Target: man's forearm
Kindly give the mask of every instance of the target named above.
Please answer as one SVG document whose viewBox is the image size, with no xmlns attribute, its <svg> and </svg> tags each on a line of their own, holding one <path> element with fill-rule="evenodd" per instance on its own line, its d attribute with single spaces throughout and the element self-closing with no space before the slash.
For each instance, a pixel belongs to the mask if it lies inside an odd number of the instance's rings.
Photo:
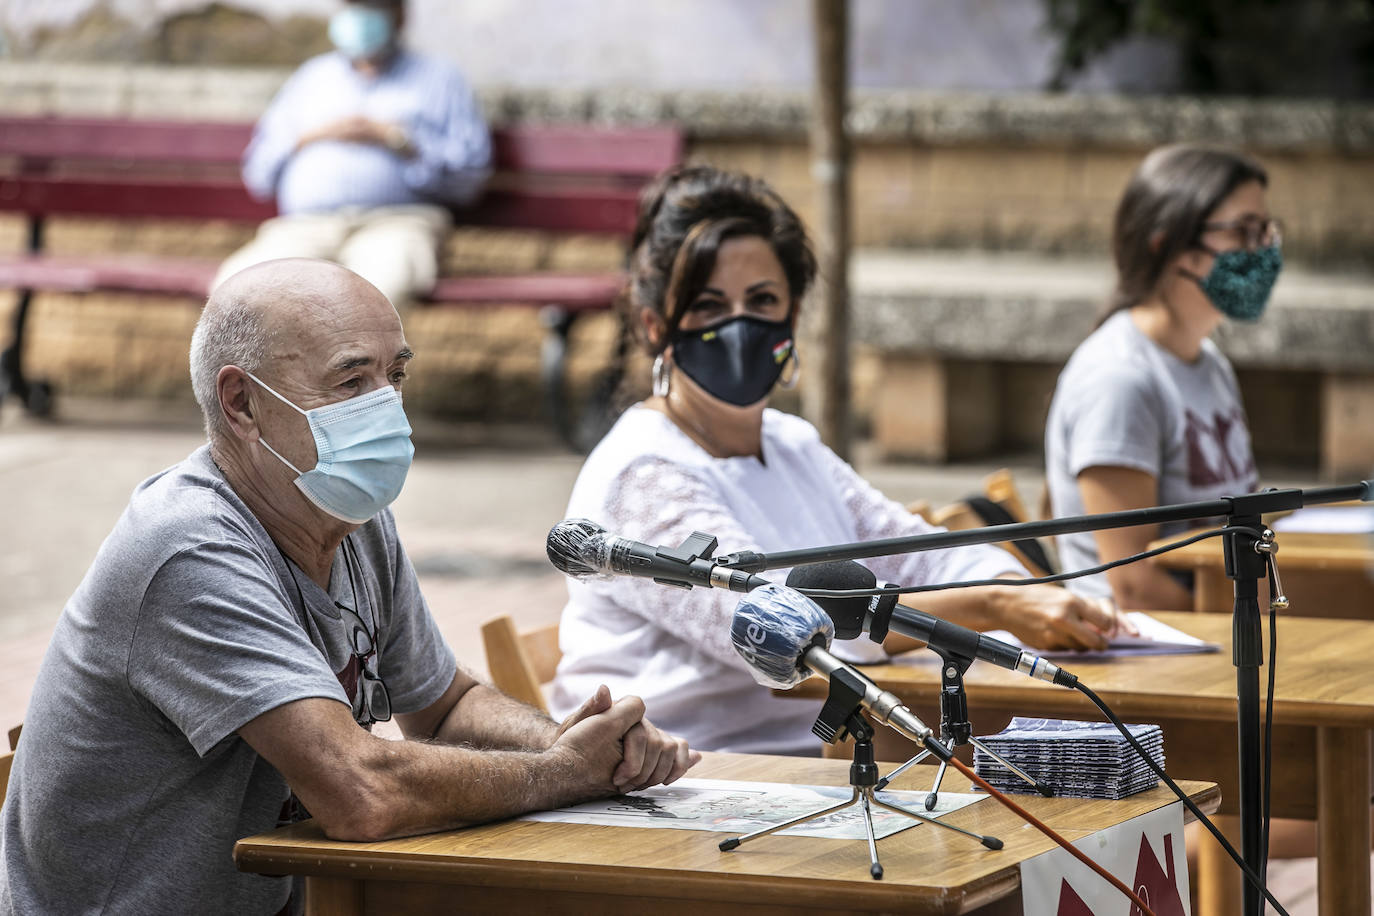
<svg viewBox="0 0 1374 916">
<path fill-rule="evenodd" d="M 346 814 L 342 820 L 319 817 L 326 834 L 335 839 L 368 841 L 447 830 L 505 818 L 529 811 L 553 808 L 610 793 L 614 788 L 581 785 L 572 765 L 554 752 L 476 750 L 466 747 L 449 747 L 426 743 L 377 739 L 378 744 L 358 771 L 365 774 L 354 801 L 330 807 Z"/>
<path fill-rule="evenodd" d="M 434 737 L 435 741 L 448 744 L 463 744 L 475 747 L 517 751 L 542 751 L 551 746 L 556 737 L 559 725 L 546 714 L 481 683 L 476 683 L 463 693 L 440 725 Z"/>
<path fill-rule="evenodd" d="M 613 791 L 614 748 L 602 748 L 601 760 L 586 751 L 600 745 L 586 740 L 533 751 L 481 750 L 420 740 L 390 740 L 368 734 L 355 723 L 347 705 L 333 700 L 314 698 L 287 703 L 245 724 L 238 733 L 278 770 L 330 838 L 364 841 L 449 829 L 602 796 Z"/>
</svg>

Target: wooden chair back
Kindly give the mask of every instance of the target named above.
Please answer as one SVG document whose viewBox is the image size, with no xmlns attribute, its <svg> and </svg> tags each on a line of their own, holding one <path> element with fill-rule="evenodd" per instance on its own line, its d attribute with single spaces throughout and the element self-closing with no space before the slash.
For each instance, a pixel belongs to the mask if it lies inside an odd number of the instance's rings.
<svg viewBox="0 0 1374 916">
<path fill-rule="evenodd" d="M 1032 520 L 1016 487 L 1010 469 L 1003 468 L 994 472 L 984 479 L 984 497 L 1002 509 L 1013 523 Z M 972 503 L 978 501 L 971 497 L 930 513 L 926 520 L 951 530 L 963 530 L 987 526 L 989 522 L 977 511 Z M 1007 541 L 997 545 L 1011 552 L 1033 576 L 1044 576 L 1055 572 L 1050 566 L 1052 558 L 1046 557 L 1046 562 L 1033 555 L 1024 544 Z M 1031 542 L 1038 544 L 1042 555 L 1048 554 L 1042 542 Z"/>
<path fill-rule="evenodd" d="M 909 513 L 920 516 L 926 523 L 934 524 L 933 519 L 933 510 L 928 500 L 924 499 L 918 499 L 907 504 L 905 507 Z"/>
<path fill-rule="evenodd" d="M 0 755 L 0 805 L 2 805 L 7 790 L 8 782 L 12 768 L 19 737 L 23 724 L 12 727 L 8 732 L 9 752 Z"/>
<path fill-rule="evenodd" d="M 990 500 L 1004 507 L 1016 522 L 1028 521 L 1032 519 L 1015 485 L 1010 469 L 1002 468 L 995 471 L 984 479 L 984 494 Z"/>
<path fill-rule="evenodd" d="M 926 517 L 932 524 L 952 530 L 965 530 L 984 526 L 984 522 L 964 499 L 928 512 Z"/>
<path fill-rule="evenodd" d="M 489 672 L 495 686 L 512 697 L 547 712 L 548 707 L 542 687 L 553 680 L 561 654 L 558 643 L 558 624 L 552 624 L 522 633 L 518 631 L 511 616 L 504 615 L 484 623 L 481 631 Z"/>
</svg>

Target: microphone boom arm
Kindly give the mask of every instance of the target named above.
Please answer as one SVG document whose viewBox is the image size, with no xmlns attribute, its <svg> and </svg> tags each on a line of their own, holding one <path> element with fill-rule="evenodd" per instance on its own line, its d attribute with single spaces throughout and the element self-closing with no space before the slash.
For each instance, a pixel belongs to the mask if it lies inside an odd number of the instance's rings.
<svg viewBox="0 0 1374 916">
<path fill-rule="evenodd" d="M 1351 500 L 1374 501 L 1374 479 L 1355 484 L 1317 488 L 1272 490 L 1240 496 L 1107 513 L 992 526 L 956 531 L 942 531 L 910 536 L 792 550 L 766 554 L 753 551 L 739 551 L 715 558 L 718 565 L 749 572 L 753 572 L 840 560 L 855 560 L 897 554 L 1144 525 L 1153 525 L 1240 514 L 1248 516 L 1295 509 L 1303 506 Z"/>
</svg>

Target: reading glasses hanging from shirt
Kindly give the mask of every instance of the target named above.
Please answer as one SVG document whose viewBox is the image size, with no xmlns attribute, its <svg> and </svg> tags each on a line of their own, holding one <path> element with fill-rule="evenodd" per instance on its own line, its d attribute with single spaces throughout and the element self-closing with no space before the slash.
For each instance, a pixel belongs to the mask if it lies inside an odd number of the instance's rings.
<svg viewBox="0 0 1374 916">
<path fill-rule="evenodd" d="M 389 721 L 392 717 L 389 694 L 383 681 L 375 669 L 377 656 L 378 633 L 369 630 L 359 614 L 336 600 L 335 604 L 349 632 L 349 644 L 359 664 L 359 682 L 356 696 L 361 699 L 363 709 L 371 723 Z M 355 606 L 358 603 L 358 592 L 352 566 L 358 561 L 352 545 L 347 538 L 344 542 L 345 565 Z"/>
<path fill-rule="evenodd" d="M 348 632 L 347 637 L 351 653 L 358 661 L 360 674 L 356 692 L 351 700 L 355 717 L 361 712 L 366 712 L 370 724 L 391 719 L 391 711 L 389 693 L 381 677 L 375 670 L 375 664 L 378 634 L 369 630 L 359 614 L 339 601 L 333 601 Z M 358 603 L 358 596 L 351 563 L 356 562 L 351 542 L 346 538 L 343 543 L 346 569 L 354 602 Z M 307 613 L 304 593 L 291 562 L 279 551 L 300 600 L 303 613 Z"/>
<path fill-rule="evenodd" d="M 357 693 L 362 699 L 363 709 L 372 722 L 389 721 L 391 717 L 389 694 L 383 680 L 374 670 L 376 662 L 376 636 L 369 631 L 361 618 L 355 611 L 336 601 L 335 606 L 340 612 L 349 631 L 349 643 L 360 668 L 360 679 Z"/>
</svg>

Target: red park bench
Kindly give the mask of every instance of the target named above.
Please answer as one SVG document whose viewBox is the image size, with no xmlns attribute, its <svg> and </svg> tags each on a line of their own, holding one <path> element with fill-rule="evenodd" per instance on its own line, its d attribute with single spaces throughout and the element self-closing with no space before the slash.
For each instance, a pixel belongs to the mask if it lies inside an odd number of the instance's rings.
<svg viewBox="0 0 1374 916">
<path fill-rule="evenodd" d="M 100 119 L 0 117 L 0 211 L 25 213 L 28 233 L 26 251 L 0 255 L 0 287 L 19 290 L 11 344 L 0 356 L 0 400 L 7 394 L 20 398 L 32 414 L 45 415 L 52 410 L 52 386 L 25 377 L 21 360 L 25 323 L 34 292 L 79 292 L 120 291 L 203 298 L 218 266 L 218 260 L 138 254 L 55 255 L 44 252 L 44 227 L 47 216 L 82 216 L 125 219 L 261 221 L 276 214 L 274 205 L 251 198 L 238 177 L 239 160 L 251 134 L 252 124 Z M 680 161 L 684 137 L 675 126 L 616 128 L 521 125 L 493 130 L 495 176 L 477 204 L 454 211 L 457 225 L 534 229 L 553 232 L 609 234 L 629 240 L 640 189 L 656 174 Z M 586 446 L 567 406 L 563 382 L 568 333 L 579 315 L 610 308 L 624 281 L 620 272 L 570 273 L 543 272 L 513 275 L 442 276 L 420 306 L 461 308 L 518 305 L 538 307 L 547 330 L 541 353 L 541 379 L 553 421 L 568 442 Z M 618 353 L 608 376 L 618 373 L 624 353 Z M 601 382 L 602 394 L 614 385 L 611 377 Z"/>
</svg>

